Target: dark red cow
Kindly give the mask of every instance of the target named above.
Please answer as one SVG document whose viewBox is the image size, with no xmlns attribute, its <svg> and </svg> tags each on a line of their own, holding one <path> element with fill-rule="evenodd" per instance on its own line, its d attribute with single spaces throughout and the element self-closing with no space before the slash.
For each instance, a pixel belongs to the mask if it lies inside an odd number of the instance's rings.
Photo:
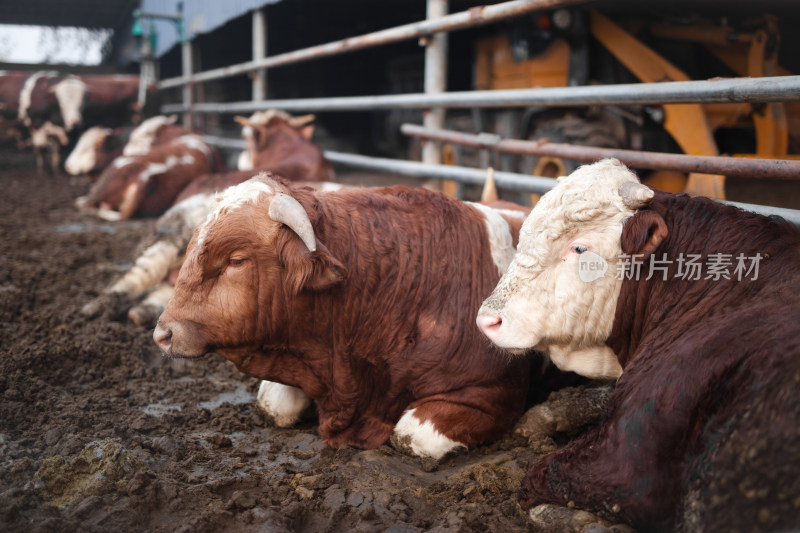
<svg viewBox="0 0 800 533">
<path fill-rule="evenodd" d="M 196 357 L 214 351 L 233 361 L 242 372 L 267 380 L 259 394 L 260 402 L 281 426 L 293 422 L 310 398 L 317 404 L 320 434 L 331 446 L 377 447 L 388 440 L 423 457 L 440 458 L 453 451 L 491 440 L 510 427 L 523 408 L 528 382 L 528 360 L 508 358 L 482 341 L 474 320 L 479 301 L 487 294 L 512 256 L 522 213 L 496 210 L 476 204 L 462 203 L 430 190 L 395 187 L 384 189 L 355 188 L 325 193 L 299 188 L 263 175 L 225 191 L 216 209 L 195 233 L 176 283 L 175 293 L 159 321 L 153 338 L 169 357 Z"/>
<path fill-rule="evenodd" d="M 498 345 L 517 352 L 533 347 L 550 353 L 557 365 L 594 369 L 598 360 L 615 354 L 622 371 L 601 425 L 534 464 L 521 484 L 520 503 L 524 509 L 548 502 L 614 515 L 646 529 L 676 517 L 679 531 L 788 531 L 800 528 L 800 282 L 800 230 L 785 221 L 753 214 L 703 198 L 652 192 L 617 161 L 605 161 L 578 169 L 542 198 L 522 227 L 517 257 L 479 313 L 480 328 Z"/>
</svg>

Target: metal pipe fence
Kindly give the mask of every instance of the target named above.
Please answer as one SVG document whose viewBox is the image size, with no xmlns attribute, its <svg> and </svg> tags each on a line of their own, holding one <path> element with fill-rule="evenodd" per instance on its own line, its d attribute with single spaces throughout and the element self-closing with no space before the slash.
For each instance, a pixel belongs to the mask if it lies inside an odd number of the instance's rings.
<svg viewBox="0 0 800 533">
<path fill-rule="evenodd" d="M 290 52 L 220 68 L 163 80 L 158 83 L 158 88 L 163 89 L 228 77 L 289 64 L 336 55 L 342 53 L 411 39 L 429 36 L 436 33 L 447 32 L 479 26 L 537 11 L 584 3 L 589 0 L 514 0 L 498 4 L 478 7 L 462 12 L 400 26 Z"/>
<path fill-rule="evenodd" d="M 225 103 L 195 103 L 191 109 L 198 113 L 244 113 L 272 109 L 280 109 L 288 112 L 301 111 L 313 112 L 378 110 L 383 109 L 444 107 L 451 108 L 557 106 L 624 105 L 682 104 L 691 103 L 731 103 L 800 102 L 800 76 L 720 79 L 698 81 L 627 84 L 526 89 L 451 92 L 436 94 L 417 93 L 392 95 L 267 100 L 258 102 L 248 101 Z M 182 103 L 162 106 L 165 114 L 189 111 Z"/>
<path fill-rule="evenodd" d="M 406 135 L 427 140 L 432 140 L 506 153 L 557 157 L 586 162 L 590 162 L 606 158 L 615 158 L 634 168 L 715 174 L 738 177 L 763 178 L 773 178 L 795 180 L 800 179 L 800 160 L 745 158 L 736 158 L 716 156 L 700 156 L 605 148 L 536 141 L 527 141 L 502 138 L 498 135 L 485 133 L 475 134 L 423 127 L 413 124 L 402 124 L 401 131 Z"/>
</svg>

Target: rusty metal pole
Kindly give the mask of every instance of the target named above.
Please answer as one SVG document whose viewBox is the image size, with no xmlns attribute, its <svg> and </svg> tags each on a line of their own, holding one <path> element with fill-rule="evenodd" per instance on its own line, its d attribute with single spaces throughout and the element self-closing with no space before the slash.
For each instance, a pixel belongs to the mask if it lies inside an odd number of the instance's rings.
<svg viewBox="0 0 800 533">
<path fill-rule="evenodd" d="M 435 140 L 477 148 L 486 148 L 505 153 L 558 157 L 586 162 L 591 162 L 605 158 L 616 158 L 632 168 L 659 170 L 673 170 L 706 174 L 721 174 L 734 177 L 761 178 L 800 180 L 800 161 L 792 160 L 724 157 L 720 156 L 700 156 L 584 146 L 547 142 L 506 139 L 494 134 L 474 134 L 445 130 L 435 130 L 412 124 L 403 124 L 401 130 L 404 134 L 424 139 Z"/>
<path fill-rule="evenodd" d="M 446 92 L 448 33 L 443 32 L 421 38 L 420 43 L 425 45 L 424 92 L 428 95 L 437 94 Z M 444 128 L 445 120 L 445 107 L 435 107 L 425 110 L 423 120 L 424 126 L 432 128 Z M 422 153 L 422 162 L 429 164 L 440 164 L 442 161 L 440 144 L 435 141 L 424 142 Z M 448 15 L 449 0 L 427 0 L 427 20 L 431 20 Z M 457 196 L 457 184 L 450 182 L 443 182 L 442 187 L 444 192 L 451 196 Z"/>
<path fill-rule="evenodd" d="M 252 12 L 252 61 L 258 61 L 262 60 L 266 57 L 267 47 L 267 37 L 266 18 L 264 8 L 256 9 Z M 263 101 L 266 97 L 266 69 L 261 69 L 252 72 L 252 101 Z"/>
<path fill-rule="evenodd" d="M 183 118 L 183 126 L 193 130 L 193 101 L 194 83 L 187 83 L 183 88 L 183 95 L 182 102 L 184 111 Z M 188 79 L 191 75 L 193 68 L 193 44 L 190 39 L 186 39 L 182 44 L 182 73 L 184 77 Z"/>
</svg>

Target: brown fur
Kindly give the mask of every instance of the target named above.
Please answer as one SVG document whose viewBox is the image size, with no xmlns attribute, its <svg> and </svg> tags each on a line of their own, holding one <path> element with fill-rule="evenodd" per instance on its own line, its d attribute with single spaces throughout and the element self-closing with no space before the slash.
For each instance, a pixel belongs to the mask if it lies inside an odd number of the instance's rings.
<svg viewBox="0 0 800 533">
<path fill-rule="evenodd" d="M 290 180 L 303 181 L 330 181 L 334 176 L 331 164 L 324 157 L 319 147 L 308 139 L 301 128 L 295 128 L 281 118 L 275 117 L 266 125 L 252 125 L 253 131 L 252 145 L 253 155 L 253 169 L 258 170 L 265 170 Z"/>
<path fill-rule="evenodd" d="M 432 421 L 447 437 L 471 446 L 494 438 L 509 427 L 524 407 L 530 361 L 524 358 L 509 359 L 483 339 L 474 322 L 479 304 L 500 278 L 489 251 L 484 219 L 473 208 L 429 190 L 395 187 L 376 190 L 354 188 L 320 195 L 309 189 L 294 189 L 290 192 L 305 208 L 315 229 L 319 249 L 311 254 L 294 233 L 267 220 L 267 204 L 247 205 L 222 216 L 207 232 L 202 250 L 193 239 L 176 284 L 176 293 L 158 323 L 173 332 L 173 346 L 182 345 L 175 355 L 196 355 L 213 350 L 234 362 L 241 371 L 257 377 L 298 387 L 315 400 L 319 414 L 319 432 L 330 445 L 374 448 L 386 442 L 403 411 L 415 407 L 419 418 Z M 230 258 L 245 257 L 245 266 L 231 271 Z M 511 220 L 515 237 L 522 223 Z"/>
<path fill-rule="evenodd" d="M 621 246 L 626 253 L 664 254 L 674 262 L 681 253 L 703 254 L 703 264 L 710 253 L 733 254 L 732 274 L 738 254 L 763 256 L 757 280 L 684 280 L 675 277 L 678 263 L 672 262 L 666 282 L 658 274 L 650 280 L 624 280 L 608 345 L 618 354 L 624 372 L 612 394 L 603 424 L 533 465 L 523 482 L 520 501 L 524 509 L 542 503 L 573 503 L 584 510 L 613 512 L 634 525 L 649 526 L 677 515 L 678 529 L 716 531 L 788 530 L 800 527 L 796 498 L 800 490 L 800 404 L 796 395 L 800 378 L 800 292 L 796 278 L 800 268 L 800 231 L 788 223 L 748 213 L 703 198 L 658 193 L 651 207 L 640 211 L 624 224 Z"/>
</svg>

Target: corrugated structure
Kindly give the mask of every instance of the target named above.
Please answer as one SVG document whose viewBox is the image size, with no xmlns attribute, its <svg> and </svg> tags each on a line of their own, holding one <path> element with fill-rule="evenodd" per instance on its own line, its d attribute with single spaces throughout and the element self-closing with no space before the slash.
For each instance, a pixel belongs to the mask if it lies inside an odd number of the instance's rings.
<svg viewBox="0 0 800 533">
<path fill-rule="evenodd" d="M 212 31 L 229 21 L 258 8 L 280 2 L 280 0 L 141 0 L 141 12 L 175 16 L 178 12 L 178 5 L 183 4 L 183 21 L 185 37 L 189 38 Z M 157 34 L 157 40 L 155 53 L 156 57 L 160 57 L 178 42 L 179 38 L 176 25 L 168 21 L 159 20 L 154 22 Z"/>
</svg>

